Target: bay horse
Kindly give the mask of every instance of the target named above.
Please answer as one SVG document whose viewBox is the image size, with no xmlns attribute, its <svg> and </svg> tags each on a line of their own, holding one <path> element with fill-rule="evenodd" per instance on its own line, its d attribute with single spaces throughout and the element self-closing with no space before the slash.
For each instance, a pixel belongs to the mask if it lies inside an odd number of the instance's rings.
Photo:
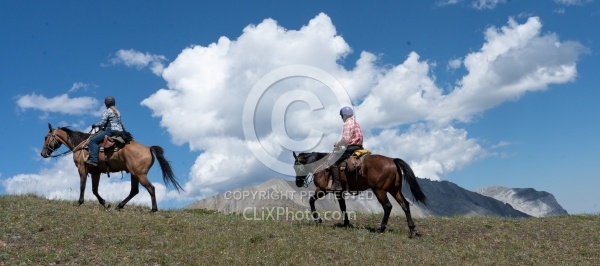
<svg viewBox="0 0 600 266">
<path fill-rule="evenodd" d="M 154 146 L 148 147 L 132 140 L 117 151 L 112 153 L 100 151 L 98 167 L 85 164 L 89 151 L 86 144 L 93 135 L 93 134 L 76 131 L 63 127 L 54 129 L 51 124 L 48 124 L 49 130 L 44 139 L 44 143 L 41 153 L 42 158 L 55 157 L 59 155 L 51 155 L 62 145 L 67 146 L 73 155 L 73 159 L 78 171 L 80 178 L 80 194 L 78 202 L 80 205 L 84 203 L 84 195 L 88 172 L 91 176 L 92 182 L 92 191 L 102 206 L 107 210 L 111 206 L 98 194 L 98 189 L 101 173 L 116 172 L 126 171 L 131 174 L 131 189 L 129 195 L 122 201 L 118 204 L 117 209 L 122 209 L 133 197 L 139 193 L 139 183 L 146 188 L 151 197 L 152 205 L 151 213 L 158 211 L 155 193 L 155 188 L 148 179 L 147 174 L 152 166 L 156 157 L 162 170 L 163 180 L 167 186 L 170 184 L 178 191 L 183 189 L 178 182 L 175 177 L 170 164 L 164 156 L 164 150 L 159 146 Z M 107 154 L 110 156 L 106 162 Z"/>
<path fill-rule="evenodd" d="M 391 194 L 404 211 L 409 229 L 409 238 L 421 235 L 415 229 L 415 225 L 411 216 L 409 204 L 401 191 L 403 178 L 408 184 L 411 192 L 416 200 L 425 204 L 427 200 L 418 183 L 414 172 L 406 162 L 398 158 L 390 158 L 382 155 L 372 154 L 365 157 L 360 169 L 352 172 L 340 170 L 340 180 L 342 184 L 342 190 L 361 191 L 371 189 L 384 210 L 384 214 L 380 225 L 377 231 L 381 233 L 385 231 L 388 220 L 392 209 L 392 205 L 387 197 L 387 193 Z M 311 181 L 306 177 L 312 175 L 316 189 L 309 201 L 313 218 L 318 223 L 323 222 L 315 208 L 315 201 L 332 191 L 328 190 L 329 172 L 327 165 L 330 153 L 321 153 L 317 152 L 297 154 L 293 152 L 295 160 L 294 167 L 296 174 L 296 186 L 301 187 L 307 185 Z M 343 193 L 338 191 L 336 194 L 341 210 L 344 215 L 344 226 L 348 226 L 349 222 Z"/>
</svg>

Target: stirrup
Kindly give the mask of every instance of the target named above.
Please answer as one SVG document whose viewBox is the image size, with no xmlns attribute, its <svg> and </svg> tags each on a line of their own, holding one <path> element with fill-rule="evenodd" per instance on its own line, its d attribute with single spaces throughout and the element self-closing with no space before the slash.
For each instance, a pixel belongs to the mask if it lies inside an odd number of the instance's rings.
<svg viewBox="0 0 600 266">
<path fill-rule="evenodd" d="M 333 180 L 330 188 L 331 191 L 343 191 L 342 184 L 341 186 L 341 181 L 336 182 L 334 181 Z"/>
</svg>

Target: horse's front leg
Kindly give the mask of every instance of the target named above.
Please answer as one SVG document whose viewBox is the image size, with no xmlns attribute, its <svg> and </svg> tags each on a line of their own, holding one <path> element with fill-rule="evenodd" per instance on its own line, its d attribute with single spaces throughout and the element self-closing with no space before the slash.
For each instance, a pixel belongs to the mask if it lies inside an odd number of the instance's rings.
<svg viewBox="0 0 600 266">
<path fill-rule="evenodd" d="M 344 221 L 343 226 L 346 227 L 350 225 L 349 219 L 348 216 L 346 209 L 345 198 L 343 194 L 343 192 L 337 192 L 336 195 L 337 198 L 339 203 L 340 209 L 344 217 Z"/>
<path fill-rule="evenodd" d="M 101 176 L 100 173 L 91 173 L 92 185 L 92 191 L 101 205 L 106 209 L 110 208 L 110 204 L 109 204 L 100 196 L 98 191 L 100 179 Z"/>
<path fill-rule="evenodd" d="M 322 223 L 322 219 L 319 217 L 319 213 L 316 211 L 315 202 L 317 199 L 321 198 L 326 195 L 326 192 L 316 189 L 314 195 L 313 195 L 310 197 L 309 202 L 313 219 L 314 220 L 319 224 Z"/>
<path fill-rule="evenodd" d="M 80 177 L 80 194 L 78 202 L 79 205 L 82 205 L 84 202 L 84 197 L 86 184 L 87 178 L 87 171 L 85 167 L 86 166 L 80 166 L 79 165 L 78 170 Z"/>
</svg>

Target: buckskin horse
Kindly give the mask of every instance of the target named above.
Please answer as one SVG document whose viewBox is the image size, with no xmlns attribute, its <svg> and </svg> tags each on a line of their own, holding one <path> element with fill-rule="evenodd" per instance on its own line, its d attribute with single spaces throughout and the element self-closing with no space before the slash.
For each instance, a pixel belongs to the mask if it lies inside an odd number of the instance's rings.
<svg viewBox="0 0 600 266">
<path fill-rule="evenodd" d="M 415 229 L 415 225 L 411 216 L 409 204 L 401 192 L 403 178 L 407 183 L 415 200 L 426 204 L 426 198 L 419 185 L 413 171 L 407 163 L 401 159 L 372 154 L 366 156 L 359 169 L 352 171 L 339 171 L 343 190 L 360 191 L 371 189 L 379 202 L 383 206 L 384 214 L 377 232 L 384 232 L 393 206 L 388 199 L 387 193 L 391 194 L 403 209 L 408 223 L 410 238 L 421 235 Z M 328 190 L 329 176 L 327 165 L 330 153 L 301 153 L 297 155 L 293 152 L 295 160 L 294 167 L 296 174 L 296 185 L 301 188 L 311 181 L 306 177 L 312 175 L 316 189 L 309 201 L 313 217 L 317 223 L 323 222 L 315 208 L 315 201 L 332 191 Z M 344 198 L 340 192 L 336 192 L 341 211 L 344 215 L 344 226 L 348 226 L 349 222 Z"/>
<path fill-rule="evenodd" d="M 73 155 L 73 159 L 78 171 L 80 178 L 80 190 L 79 205 L 84 204 L 84 195 L 88 172 L 91 176 L 92 182 L 92 191 L 102 206 L 107 210 L 111 206 L 98 194 L 98 189 L 101 173 L 105 173 L 126 171 L 131 174 L 131 189 L 129 195 L 122 201 L 118 204 L 117 209 L 122 209 L 133 197 L 139 193 L 139 183 L 146 188 L 151 197 L 152 205 L 151 213 L 158 211 L 155 193 L 155 188 L 148 179 L 147 174 L 154 162 L 155 156 L 158 161 L 162 171 L 163 179 L 166 185 L 172 185 L 178 192 L 183 189 L 177 181 L 175 177 L 169 162 L 165 159 L 163 149 L 159 146 L 154 146 L 148 147 L 132 140 L 121 148 L 114 152 L 110 152 L 106 148 L 104 152 L 100 151 L 98 167 L 85 164 L 89 151 L 86 145 L 90 138 L 93 134 L 76 131 L 63 127 L 53 129 L 52 125 L 48 124 L 49 130 L 44 139 L 44 144 L 40 155 L 45 158 L 53 156 L 52 153 L 58 149 L 61 145 L 67 146 Z M 108 162 L 106 159 L 108 154 Z"/>
</svg>

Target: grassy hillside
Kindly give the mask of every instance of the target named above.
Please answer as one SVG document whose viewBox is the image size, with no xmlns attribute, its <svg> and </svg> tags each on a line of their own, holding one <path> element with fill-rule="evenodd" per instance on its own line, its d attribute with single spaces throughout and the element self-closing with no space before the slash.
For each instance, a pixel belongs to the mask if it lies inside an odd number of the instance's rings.
<svg viewBox="0 0 600 266">
<path fill-rule="evenodd" d="M 207 211 L 161 211 L 149 214 L 149 207 L 128 206 L 123 211 L 103 210 L 96 202 L 88 201 L 78 208 L 75 202 L 49 200 L 35 196 L 0 196 L 0 265 L 182 265 L 213 264 L 318 265 L 322 263 L 353 265 L 414 264 L 443 265 L 600 265 L 600 215 L 567 216 L 548 218 L 509 219 L 485 217 L 420 218 L 415 220 L 422 237 L 409 240 L 405 219 L 397 216 L 390 219 L 387 233 L 381 234 L 372 232 L 381 219 L 380 215 L 357 214 L 352 221 L 353 228 L 339 228 L 334 220 L 324 221 L 323 226 L 315 226 L 312 222 L 287 216 L 239 215 L 224 215 Z"/>
</svg>

